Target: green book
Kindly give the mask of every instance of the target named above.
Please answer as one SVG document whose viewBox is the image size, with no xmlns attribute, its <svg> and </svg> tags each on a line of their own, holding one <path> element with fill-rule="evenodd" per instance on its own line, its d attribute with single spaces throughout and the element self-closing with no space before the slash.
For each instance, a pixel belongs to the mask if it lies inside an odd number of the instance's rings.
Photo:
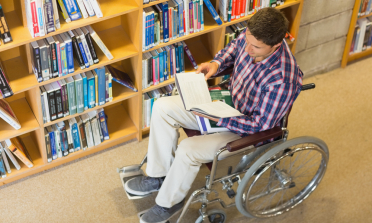
<svg viewBox="0 0 372 223">
<path fill-rule="evenodd" d="M 77 108 L 75 92 L 75 83 L 73 78 L 71 77 L 69 77 L 65 79 L 67 85 L 68 99 L 70 111 L 70 115 L 76 114 L 77 112 Z"/>
<path fill-rule="evenodd" d="M 75 84 L 75 93 L 76 101 L 77 113 L 81 113 L 84 112 L 84 93 L 83 84 L 83 80 L 80 74 L 78 74 L 74 76 L 73 77 Z"/>
</svg>

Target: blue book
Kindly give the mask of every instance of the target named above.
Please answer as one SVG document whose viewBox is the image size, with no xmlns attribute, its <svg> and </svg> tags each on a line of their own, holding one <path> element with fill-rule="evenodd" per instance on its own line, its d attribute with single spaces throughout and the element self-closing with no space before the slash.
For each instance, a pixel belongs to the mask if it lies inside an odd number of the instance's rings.
<svg viewBox="0 0 372 223">
<path fill-rule="evenodd" d="M 163 13 L 163 39 L 164 43 L 168 42 L 169 40 L 169 23 L 168 19 L 169 21 L 168 14 L 168 4 L 166 1 L 165 3 L 161 3 L 160 5 L 162 9 Z"/>
<path fill-rule="evenodd" d="M 109 134 L 107 125 L 107 121 L 106 116 L 104 112 L 103 108 L 99 109 L 98 108 L 97 112 L 99 116 L 99 121 L 102 132 L 102 133 L 104 140 L 108 140 L 109 138 Z"/>
<path fill-rule="evenodd" d="M 220 18 L 215 9 L 211 3 L 210 0 L 203 0 L 208 9 L 212 15 L 213 19 L 214 18 L 218 25 L 222 25 L 222 22 Z"/>
<path fill-rule="evenodd" d="M 179 43 L 178 46 L 179 57 L 180 73 L 184 72 L 185 71 L 184 68 L 184 58 L 183 47 L 182 43 Z"/>
<path fill-rule="evenodd" d="M 95 79 L 93 73 L 90 71 L 89 71 L 85 73 L 87 77 L 88 89 L 88 108 L 94 108 L 95 106 Z"/>
<path fill-rule="evenodd" d="M 151 16 L 150 19 L 150 31 L 151 29 L 150 36 L 150 48 L 154 47 L 154 33 L 155 35 L 154 30 L 154 12 L 153 12 L 149 15 Z"/>
<path fill-rule="evenodd" d="M 179 62 L 179 55 L 178 50 L 179 52 L 178 47 L 177 45 L 174 46 L 175 50 L 175 58 L 176 68 L 176 72 L 174 73 L 180 73 L 180 72 L 179 65 L 180 67 Z"/>
<path fill-rule="evenodd" d="M 171 78 L 173 78 L 174 72 L 175 74 L 173 67 L 173 62 L 174 64 L 173 57 L 173 50 L 171 46 L 170 49 L 170 72 L 169 70 Z"/>
<path fill-rule="evenodd" d="M 72 136 L 73 139 L 73 143 L 75 151 L 81 150 L 80 149 L 80 139 L 78 129 L 78 127 L 75 119 L 74 118 L 72 119 L 76 122 L 71 124 L 70 123 Z"/>
<path fill-rule="evenodd" d="M 148 50 L 149 48 L 149 25 L 148 27 L 149 20 L 149 16 L 147 12 L 145 10 L 146 14 L 146 21 L 144 22 L 145 26 L 145 50 Z"/>
<path fill-rule="evenodd" d="M 164 47 L 162 48 L 164 52 L 164 80 L 168 80 L 168 58 L 169 50 L 168 50 Z"/>
<path fill-rule="evenodd" d="M 179 13 L 178 17 L 179 31 L 179 37 L 185 36 L 184 35 L 184 20 L 183 18 L 184 14 L 183 16 L 184 6 L 183 1 L 179 0 L 176 0 L 176 1 L 178 5 L 178 15 Z"/>
<path fill-rule="evenodd" d="M 69 16 L 72 21 L 77 20 L 81 18 L 82 18 L 82 16 L 77 3 L 76 0 L 63 0 L 63 2 L 66 7 L 65 7 Z"/>
<path fill-rule="evenodd" d="M 48 128 L 47 126 L 48 133 L 49 131 L 50 145 L 52 153 L 52 158 L 53 160 L 57 159 L 58 155 L 57 157 L 57 152 L 55 143 L 55 139 L 54 132 L 50 126 Z"/>
<path fill-rule="evenodd" d="M 99 106 L 105 104 L 106 100 L 106 80 L 105 71 L 105 67 L 101 67 L 94 69 L 98 77 L 98 104 Z"/>
<path fill-rule="evenodd" d="M 157 50 L 157 51 L 159 54 L 159 82 L 161 82 L 159 83 L 164 82 L 164 55 L 163 57 L 164 53 L 165 52 L 161 52 L 161 50 Z"/>
<path fill-rule="evenodd" d="M 89 68 L 89 64 L 90 65 L 88 60 L 87 55 L 84 49 L 84 46 L 82 42 L 78 33 L 74 30 L 72 30 L 72 31 L 75 36 L 78 43 L 79 48 L 86 68 Z"/>
<path fill-rule="evenodd" d="M 68 35 L 65 33 L 61 33 L 60 35 L 64 41 L 65 43 L 66 58 L 67 62 L 68 73 L 72 73 L 74 72 L 74 68 L 73 51 L 72 40 L 69 35 Z"/>
<path fill-rule="evenodd" d="M 84 102 L 84 110 L 87 110 L 88 108 L 88 85 L 87 78 L 85 74 L 86 73 L 81 73 L 81 74 L 83 81 L 83 90 L 84 94 L 83 92 Z"/>
<path fill-rule="evenodd" d="M 204 13 L 203 4 L 200 4 L 199 7 L 200 7 L 199 12 L 200 17 L 199 17 L 201 25 L 201 30 L 204 30 Z M 203 3 L 202 0 L 201 2 Z"/>
</svg>

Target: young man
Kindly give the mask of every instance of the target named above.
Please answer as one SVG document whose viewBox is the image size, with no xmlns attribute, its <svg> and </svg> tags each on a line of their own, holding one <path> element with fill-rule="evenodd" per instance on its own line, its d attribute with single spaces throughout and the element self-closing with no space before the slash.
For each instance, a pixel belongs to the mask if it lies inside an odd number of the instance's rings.
<svg viewBox="0 0 372 223">
<path fill-rule="evenodd" d="M 211 63 L 202 63 L 197 72 L 204 72 L 207 79 L 230 66 L 235 65 L 230 84 L 230 89 L 234 105 L 245 116 L 219 119 L 217 125 L 227 127 L 230 131 L 188 138 L 179 143 L 177 150 L 174 146 L 177 139 L 177 128 L 181 127 L 198 130 L 198 125 L 194 114 L 186 111 L 179 96 L 161 98 L 153 105 L 146 171 L 149 177 L 137 177 L 127 182 L 125 188 L 130 194 L 142 195 L 159 190 L 156 200 L 156 205 L 141 217 L 140 223 L 165 222 L 181 209 L 185 198 L 197 174 L 202 163 L 211 162 L 216 151 L 226 145 L 226 143 L 254 133 L 270 129 L 278 125 L 281 119 L 293 103 L 300 92 L 302 84 L 302 73 L 284 38 L 288 28 L 288 22 L 282 13 L 272 7 L 259 10 L 249 21 L 247 29 L 217 54 Z"/>
</svg>

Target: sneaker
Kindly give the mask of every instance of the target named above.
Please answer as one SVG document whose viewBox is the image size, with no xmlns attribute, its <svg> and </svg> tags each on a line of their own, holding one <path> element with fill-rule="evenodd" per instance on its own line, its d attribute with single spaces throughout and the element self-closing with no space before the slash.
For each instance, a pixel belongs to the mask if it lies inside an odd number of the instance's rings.
<svg viewBox="0 0 372 223">
<path fill-rule="evenodd" d="M 183 201 L 175 205 L 170 208 L 165 208 L 158 205 L 157 204 L 150 209 L 144 214 L 142 215 L 140 219 L 140 223 L 164 223 L 166 222 L 176 214 L 180 211 L 181 211 L 184 204 L 184 199 Z"/>
<path fill-rule="evenodd" d="M 140 176 L 131 179 L 125 183 L 125 189 L 128 193 L 139 196 L 146 195 L 153 192 L 159 191 L 160 188 L 164 180 L 164 178 L 156 178 L 145 176 Z"/>
</svg>

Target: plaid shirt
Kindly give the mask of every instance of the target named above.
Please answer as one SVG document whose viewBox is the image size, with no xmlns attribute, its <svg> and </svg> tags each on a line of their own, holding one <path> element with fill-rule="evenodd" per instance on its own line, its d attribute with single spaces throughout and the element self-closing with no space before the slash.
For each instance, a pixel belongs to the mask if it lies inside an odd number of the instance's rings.
<svg viewBox="0 0 372 223">
<path fill-rule="evenodd" d="M 294 57 L 289 48 L 285 40 L 283 40 L 281 46 L 271 55 L 260 62 L 254 63 L 254 58 L 249 56 L 245 51 L 246 42 L 245 31 L 232 41 L 223 49 L 216 54 L 213 61 L 219 64 L 218 73 L 234 64 L 234 69 L 230 84 L 230 90 L 235 108 L 241 112 L 244 116 L 225 118 L 220 119 L 216 125 L 226 127 L 231 131 L 243 137 L 254 133 L 270 129 L 279 125 L 281 120 L 293 103 L 301 91 L 303 73 L 299 68 Z"/>
</svg>

